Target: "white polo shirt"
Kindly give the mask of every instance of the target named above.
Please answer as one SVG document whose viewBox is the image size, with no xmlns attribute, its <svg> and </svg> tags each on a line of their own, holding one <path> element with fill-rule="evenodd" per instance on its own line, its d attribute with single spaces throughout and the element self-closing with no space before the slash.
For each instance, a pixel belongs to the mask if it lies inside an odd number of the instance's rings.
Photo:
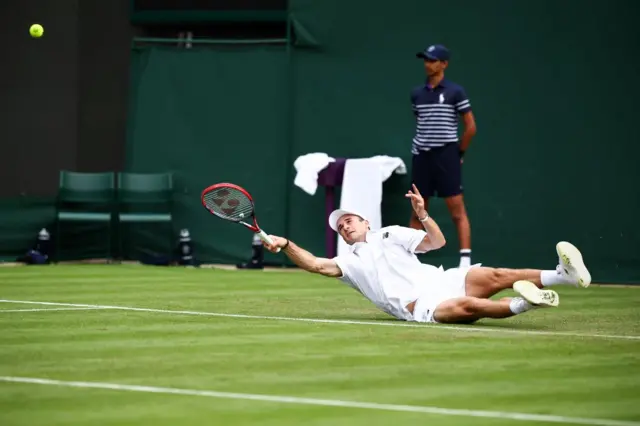
<svg viewBox="0 0 640 426">
<path fill-rule="evenodd" d="M 415 255 L 417 247 L 426 235 L 425 231 L 399 226 L 389 226 L 376 231 L 369 231 L 366 236 L 366 242 L 352 244 L 350 253 L 333 258 L 343 274 L 339 279 L 359 292 L 383 311 L 399 319 L 412 320 L 414 316 L 405 308 L 408 304 L 414 301 L 423 294 L 429 283 L 437 280 L 444 269 L 421 263 Z"/>
</svg>

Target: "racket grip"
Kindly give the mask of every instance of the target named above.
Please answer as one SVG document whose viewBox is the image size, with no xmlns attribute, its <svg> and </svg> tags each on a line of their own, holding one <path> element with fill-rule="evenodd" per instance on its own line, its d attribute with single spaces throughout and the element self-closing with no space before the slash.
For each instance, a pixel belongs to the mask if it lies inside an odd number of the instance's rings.
<svg viewBox="0 0 640 426">
<path fill-rule="evenodd" d="M 262 240 L 271 245 L 273 244 L 273 240 L 262 230 L 261 229 L 258 233 L 259 236 Z M 277 248 L 276 252 L 280 252 L 281 248 Z"/>
</svg>

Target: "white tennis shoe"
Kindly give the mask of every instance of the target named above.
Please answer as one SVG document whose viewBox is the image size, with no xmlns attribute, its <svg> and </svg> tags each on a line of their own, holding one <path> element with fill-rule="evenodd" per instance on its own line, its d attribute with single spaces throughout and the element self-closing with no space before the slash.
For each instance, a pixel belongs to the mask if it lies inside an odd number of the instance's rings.
<svg viewBox="0 0 640 426">
<path fill-rule="evenodd" d="M 559 304 L 559 296 L 555 291 L 546 289 L 539 289 L 534 283 L 524 280 L 513 283 L 513 289 L 532 305 L 536 307 L 557 307 Z"/>
<path fill-rule="evenodd" d="M 575 246 L 568 242 L 562 241 L 556 244 L 556 250 L 559 257 L 559 264 L 557 267 L 557 272 L 569 282 L 573 284 L 577 287 L 587 288 L 591 282 L 591 276 L 583 261 L 581 253 Z"/>
</svg>

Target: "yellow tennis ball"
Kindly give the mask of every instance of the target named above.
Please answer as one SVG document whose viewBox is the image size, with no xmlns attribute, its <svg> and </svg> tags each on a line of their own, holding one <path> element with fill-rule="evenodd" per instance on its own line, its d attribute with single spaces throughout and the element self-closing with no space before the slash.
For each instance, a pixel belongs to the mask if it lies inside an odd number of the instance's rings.
<svg viewBox="0 0 640 426">
<path fill-rule="evenodd" d="M 37 38 L 41 37 L 43 34 L 44 30 L 41 24 L 32 24 L 29 31 L 32 37 Z"/>
</svg>

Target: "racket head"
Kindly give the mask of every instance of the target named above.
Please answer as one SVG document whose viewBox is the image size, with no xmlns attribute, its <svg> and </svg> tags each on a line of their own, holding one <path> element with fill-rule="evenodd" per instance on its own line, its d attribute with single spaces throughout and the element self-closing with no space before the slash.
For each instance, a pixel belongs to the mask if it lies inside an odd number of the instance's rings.
<svg viewBox="0 0 640 426">
<path fill-rule="evenodd" d="M 211 213 L 223 219 L 243 224 L 251 229 L 255 232 L 259 232 L 255 216 L 255 208 L 253 200 L 250 194 L 243 188 L 237 185 L 230 183 L 217 183 L 206 188 L 202 191 L 201 198 L 203 206 Z M 248 223 L 249 219 L 253 219 L 253 226 Z"/>
</svg>

